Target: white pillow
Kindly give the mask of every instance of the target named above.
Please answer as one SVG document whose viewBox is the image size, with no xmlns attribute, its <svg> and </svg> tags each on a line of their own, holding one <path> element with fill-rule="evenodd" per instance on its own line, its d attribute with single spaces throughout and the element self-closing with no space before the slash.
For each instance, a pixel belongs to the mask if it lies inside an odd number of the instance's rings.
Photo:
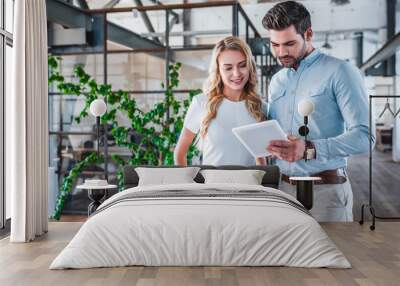
<svg viewBox="0 0 400 286">
<path fill-rule="evenodd" d="M 233 183 L 244 184 L 257 185 L 261 185 L 263 177 L 266 172 L 262 170 L 215 170 L 212 169 L 208 170 L 203 170 L 200 172 L 204 178 L 206 184 L 211 183 Z"/>
<path fill-rule="evenodd" d="M 138 175 L 139 179 L 138 186 L 158 185 L 173 184 L 195 183 L 194 179 L 201 168 L 197 167 L 193 167 L 171 168 L 154 168 L 138 167 L 134 169 Z"/>
</svg>

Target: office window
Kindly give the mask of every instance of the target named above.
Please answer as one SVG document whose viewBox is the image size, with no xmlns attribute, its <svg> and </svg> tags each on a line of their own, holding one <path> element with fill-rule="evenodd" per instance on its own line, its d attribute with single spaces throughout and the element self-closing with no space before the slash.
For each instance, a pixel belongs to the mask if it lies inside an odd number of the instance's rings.
<svg viewBox="0 0 400 286">
<path fill-rule="evenodd" d="M 9 32 L 9 33 L 13 33 L 13 24 L 14 16 L 13 18 L 14 12 L 14 0 L 5 0 L 5 14 L 5 30 Z"/>
<path fill-rule="evenodd" d="M 5 190 L 9 189 L 5 187 L 6 181 L 5 173 L 7 164 L 5 160 L 5 156 L 6 152 L 5 148 L 6 130 L 6 123 L 7 119 L 6 108 L 8 102 L 11 95 L 11 84 L 10 86 L 12 71 L 12 52 L 13 38 L 12 34 L 13 30 L 14 0 L 0 0 L 0 228 L 4 228 L 6 224 L 6 219 L 10 218 L 10 194 Z"/>
<path fill-rule="evenodd" d="M 11 95 L 11 90 L 12 86 L 11 86 L 12 64 L 13 61 L 12 56 L 12 47 L 8 45 L 6 45 L 5 54 L 5 65 L 6 63 L 5 70 L 5 104 L 6 107 Z M 11 197 L 10 188 L 5 188 L 5 218 L 6 220 L 10 218 L 11 216 Z M 7 126 L 5 129 L 6 133 L 7 131 Z"/>
</svg>

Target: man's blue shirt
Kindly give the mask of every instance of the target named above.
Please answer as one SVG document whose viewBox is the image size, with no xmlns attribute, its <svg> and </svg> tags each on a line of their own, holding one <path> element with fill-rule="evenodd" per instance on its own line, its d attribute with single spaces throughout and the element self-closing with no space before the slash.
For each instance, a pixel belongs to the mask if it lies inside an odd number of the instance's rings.
<svg viewBox="0 0 400 286">
<path fill-rule="evenodd" d="M 309 99 L 314 103 L 315 109 L 309 118 L 309 128 L 310 132 L 307 139 L 315 144 L 317 156 L 315 160 L 306 161 L 302 160 L 292 163 L 281 160 L 276 161 L 283 174 L 294 176 L 301 176 L 313 174 L 326 170 L 332 170 L 347 166 L 347 156 L 369 152 L 369 129 L 368 98 L 363 78 L 359 70 L 354 66 L 347 62 L 322 53 L 317 48 L 302 60 L 297 70 L 290 68 L 284 68 L 273 77 L 269 86 L 269 119 L 276 119 L 280 124 L 285 132 L 299 137 L 298 128 L 304 124 L 304 119 L 298 112 L 297 107 L 299 102 L 304 99 Z"/>
</svg>

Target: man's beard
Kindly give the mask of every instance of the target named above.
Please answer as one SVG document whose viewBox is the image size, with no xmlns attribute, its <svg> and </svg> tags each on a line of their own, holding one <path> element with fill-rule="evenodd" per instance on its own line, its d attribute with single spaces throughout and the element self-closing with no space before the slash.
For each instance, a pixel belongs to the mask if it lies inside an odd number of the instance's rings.
<svg viewBox="0 0 400 286">
<path fill-rule="evenodd" d="M 285 56 L 283 57 L 279 57 L 279 61 L 281 65 L 287 68 L 297 67 L 299 64 L 302 58 L 298 58 L 290 56 Z"/>
<path fill-rule="evenodd" d="M 278 59 L 281 65 L 282 65 L 287 68 L 297 68 L 302 60 L 303 60 L 306 55 L 306 48 L 307 50 L 306 44 L 307 43 L 303 42 L 303 46 L 301 51 L 300 56 L 296 57 L 290 56 L 279 57 Z"/>
</svg>

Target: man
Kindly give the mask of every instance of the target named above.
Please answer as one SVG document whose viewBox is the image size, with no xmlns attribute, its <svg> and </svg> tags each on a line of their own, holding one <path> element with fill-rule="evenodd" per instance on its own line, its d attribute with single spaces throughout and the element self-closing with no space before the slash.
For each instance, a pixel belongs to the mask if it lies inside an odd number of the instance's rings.
<svg viewBox="0 0 400 286">
<path fill-rule="evenodd" d="M 270 36 L 271 50 L 273 54 L 284 68 L 274 75 L 269 86 L 269 117 L 278 121 L 288 135 L 288 141 L 273 141 L 267 148 L 270 153 L 277 158 L 277 163 L 282 173 L 281 189 L 295 196 L 296 188 L 289 179 L 290 176 L 318 176 L 322 178 L 319 184 L 314 184 L 314 206 L 311 212 L 318 221 L 352 221 L 353 194 L 349 180 L 346 173 L 347 157 L 351 155 L 369 152 L 368 112 L 367 95 L 362 76 L 357 68 L 345 61 L 329 56 L 314 48 L 312 44 L 312 32 L 310 14 L 303 5 L 294 1 L 287 1 L 275 5 L 265 16 L 263 20 L 263 26 L 269 30 Z M 306 98 L 314 103 L 315 109 L 310 118 L 308 127 L 310 132 L 307 138 L 307 142 L 299 137 L 298 128 L 304 124 L 304 119 L 297 111 L 298 102 Z"/>
</svg>

